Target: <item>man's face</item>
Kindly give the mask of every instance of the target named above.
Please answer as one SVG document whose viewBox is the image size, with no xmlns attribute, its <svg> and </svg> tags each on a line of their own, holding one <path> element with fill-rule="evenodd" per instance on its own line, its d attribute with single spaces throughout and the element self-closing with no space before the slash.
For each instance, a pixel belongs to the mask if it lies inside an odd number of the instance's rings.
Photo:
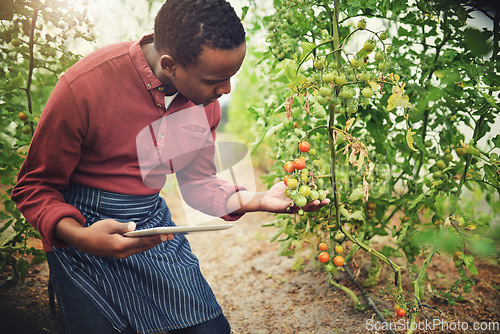
<svg viewBox="0 0 500 334">
<path fill-rule="evenodd" d="M 231 90 L 230 78 L 235 75 L 240 68 L 246 53 L 246 44 L 242 43 L 241 45 L 231 50 L 214 49 L 208 47 L 204 47 L 198 58 L 197 64 L 192 64 L 185 67 L 176 64 L 175 72 L 170 78 L 173 84 L 178 91 L 193 103 L 206 106 L 212 103 L 224 94 L 228 94 Z"/>
</svg>

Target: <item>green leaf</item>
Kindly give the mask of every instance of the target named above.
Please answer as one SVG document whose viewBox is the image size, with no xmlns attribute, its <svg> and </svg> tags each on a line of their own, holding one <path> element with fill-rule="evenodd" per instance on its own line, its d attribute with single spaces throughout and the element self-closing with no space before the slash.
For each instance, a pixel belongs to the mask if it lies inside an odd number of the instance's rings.
<svg viewBox="0 0 500 334">
<path fill-rule="evenodd" d="M 491 165 L 485 165 L 484 167 L 485 175 L 486 179 L 494 186 L 498 189 L 500 190 L 499 171 L 498 169 Z"/>
<path fill-rule="evenodd" d="M 358 210 L 348 215 L 350 216 L 346 219 L 348 220 L 352 220 L 351 219 L 355 220 L 359 220 L 360 221 L 364 220 L 364 217 L 363 210 Z"/>
<path fill-rule="evenodd" d="M 13 79 L 6 83 L 3 89 L 6 91 L 11 91 L 19 87 L 23 84 L 24 80 L 24 78 L 21 72 L 19 72 L 16 78 Z"/>
<path fill-rule="evenodd" d="M 464 262 L 467 268 L 471 274 L 476 275 L 478 274 L 478 271 L 474 264 L 474 257 L 471 255 L 465 255 L 464 258 Z"/>
<path fill-rule="evenodd" d="M 493 139 L 492 137 L 492 142 L 494 143 L 495 147 L 500 148 L 500 134 L 497 134 Z"/>
<path fill-rule="evenodd" d="M 354 189 L 349 197 L 348 202 L 352 203 L 361 199 L 365 198 L 365 196 L 363 188 L 360 186 Z"/>
<path fill-rule="evenodd" d="M 408 210 L 411 210 L 426 197 L 425 193 L 421 193 L 420 195 L 411 201 L 408 207 Z"/>
<path fill-rule="evenodd" d="M 418 152 L 418 151 L 413 145 L 414 142 L 413 135 L 417 133 L 416 132 L 412 132 L 410 127 L 409 129 L 408 127 L 406 134 L 406 140 L 409 148 L 414 151 Z"/>
<path fill-rule="evenodd" d="M 493 96 L 490 95 L 486 93 L 482 92 L 481 93 L 481 94 L 486 100 L 490 105 L 491 106 L 497 110 L 497 111 L 500 110 Z"/>
<path fill-rule="evenodd" d="M 246 16 L 248 12 L 249 8 L 248 6 L 243 6 L 242 9 L 241 20 L 243 21 Z"/>
<path fill-rule="evenodd" d="M 283 62 L 284 67 L 285 75 L 290 83 L 293 83 L 295 80 L 297 76 L 297 66 L 295 62 L 293 60 L 289 59 L 285 59 Z"/>
<path fill-rule="evenodd" d="M 465 44 L 467 49 L 476 57 L 480 57 L 490 52 L 492 48 L 492 44 L 487 42 L 488 38 L 491 33 L 483 32 L 473 28 L 467 28 L 464 32 Z"/>
<path fill-rule="evenodd" d="M 300 61 L 302 62 L 306 60 L 305 57 L 306 57 L 310 56 L 311 52 L 316 48 L 316 45 L 317 44 L 304 41 L 301 42 L 302 52 L 300 56 Z"/>
<path fill-rule="evenodd" d="M 443 93 L 442 89 L 439 88 L 434 86 L 431 86 L 428 91 L 427 95 L 427 99 L 430 101 L 436 101 L 440 99 L 442 97 Z"/>
<path fill-rule="evenodd" d="M 469 243 L 474 253 L 483 256 L 495 256 L 497 253 L 497 249 L 494 244 L 493 240 L 485 238 L 473 238 L 469 240 Z"/>
</svg>

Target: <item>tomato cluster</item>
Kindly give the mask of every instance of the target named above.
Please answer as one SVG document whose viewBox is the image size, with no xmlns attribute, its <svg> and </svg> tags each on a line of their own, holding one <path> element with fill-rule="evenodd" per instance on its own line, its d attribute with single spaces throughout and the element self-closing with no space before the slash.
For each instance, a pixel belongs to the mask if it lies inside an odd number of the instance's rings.
<svg viewBox="0 0 500 334">
<path fill-rule="evenodd" d="M 292 160 L 288 161 L 284 163 L 284 169 L 287 174 L 284 178 L 284 182 L 288 188 L 285 191 L 285 195 L 293 200 L 295 205 L 300 208 L 304 207 L 309 202 L 316 200 L 321 200 L 325 199 L 327 195 L 326 191 L 322 189 L 324 182 L 320 175 L 319 163 L 315 159 L 311 162 L 306 161 L 305 155 L 309 160 L 315 158 L 316 153 L 314 149 L 311 149 L 310 143 L 306 141 L 301 141 L 298 145 L 298 149 L 301 155 Z"/>
<path fill-rule="evenodd" d="M 350 114 L 357 112 L 358 106 L 363 105 L 373 96 L 378 87 L 378 81 L 381 74 L 388 70 L 389 66 L 389 62 L 387 54 L 392 51 L 392 45 L 386 45 L 383 41 L 388 38 L 388 32 L 384 31 L 379 33 L 374 33 L 374 38 L 367 39 L 364 43 L 362 48 L 354 55 L 348 57 L 348 61 L 343 63 L 339 68 L 336 59 L 327 59 L 331 54 L 321 55 L 317 55 L 313 63 L 313 74 L 309 79 L 312 86 L 317 87 L 316 99 L 321 105 L 333 107 L 336 113 L 343 114 L 345 113 Z M 366 21 L 362 19 L 357 26 L 358 30 L 362 30 L 366 29 Z M 371 54 L 376 50 L 372 59 Z"/>
<path fill-rule="evenodd" d="M 321 242 L 318 246 L 319 252 L 318 259 L 321 263 L 325 264 L 325 268 L 327 272 L 333 272 L 335 269 L 335 267 L 342 267 L 346 261 L 342 255 L 344 251 L 343 247 L 340 245 L 336 245 L 333 249 L 336 255 L 335 255 L 330 263 L 330 255 L 328 251 L 329 248 L 326 242 Z"/>
</svg>

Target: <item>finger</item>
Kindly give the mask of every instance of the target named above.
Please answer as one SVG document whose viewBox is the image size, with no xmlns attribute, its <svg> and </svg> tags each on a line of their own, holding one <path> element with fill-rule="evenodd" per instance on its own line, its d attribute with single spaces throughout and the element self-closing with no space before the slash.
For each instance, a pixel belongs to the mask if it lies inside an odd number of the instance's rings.
<svg viewBox="0 0 500 334">
<path fill-rule="evenodd" d="M 134 222 L 130 222 L 126 223 L 123 223 L 122 226 L 122 231 L 123 235 L 125 233 L 134 231 L 136 227 L 136 223 Z"/>
<path fill-rule="evenodd" d="M 166 241 L 168 237 L 164 235 L 157 235 L 153 236 L 147 236 L 130 238 L 124 237 L 122 248 L 122 253 L 126 256 L 130 256 L 130 255 L 146 251 L 151 249 Z"/>
</svg>

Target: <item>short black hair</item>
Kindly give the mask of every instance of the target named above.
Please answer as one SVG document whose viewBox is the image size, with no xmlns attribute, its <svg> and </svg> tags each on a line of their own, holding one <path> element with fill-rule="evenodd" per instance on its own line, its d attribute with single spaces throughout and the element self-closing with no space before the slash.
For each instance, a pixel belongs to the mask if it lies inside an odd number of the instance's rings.
<svg viewBox="0 0 500 334">
<path fill-rule="evenodd" d="M 168 52 L 175 60 L 185 66 L 197 63 L 198 57 L 204 46 L 226 50 L 230 50 L 241 45 L 245 40 L 245 31 L 240 19 L 236 14 L 232 6 L 226 0 L 167 0 L 160 9 L 155 19 L 154 32 L 154 38 L 155 48 L 161 52 Z"/>
</svg>

